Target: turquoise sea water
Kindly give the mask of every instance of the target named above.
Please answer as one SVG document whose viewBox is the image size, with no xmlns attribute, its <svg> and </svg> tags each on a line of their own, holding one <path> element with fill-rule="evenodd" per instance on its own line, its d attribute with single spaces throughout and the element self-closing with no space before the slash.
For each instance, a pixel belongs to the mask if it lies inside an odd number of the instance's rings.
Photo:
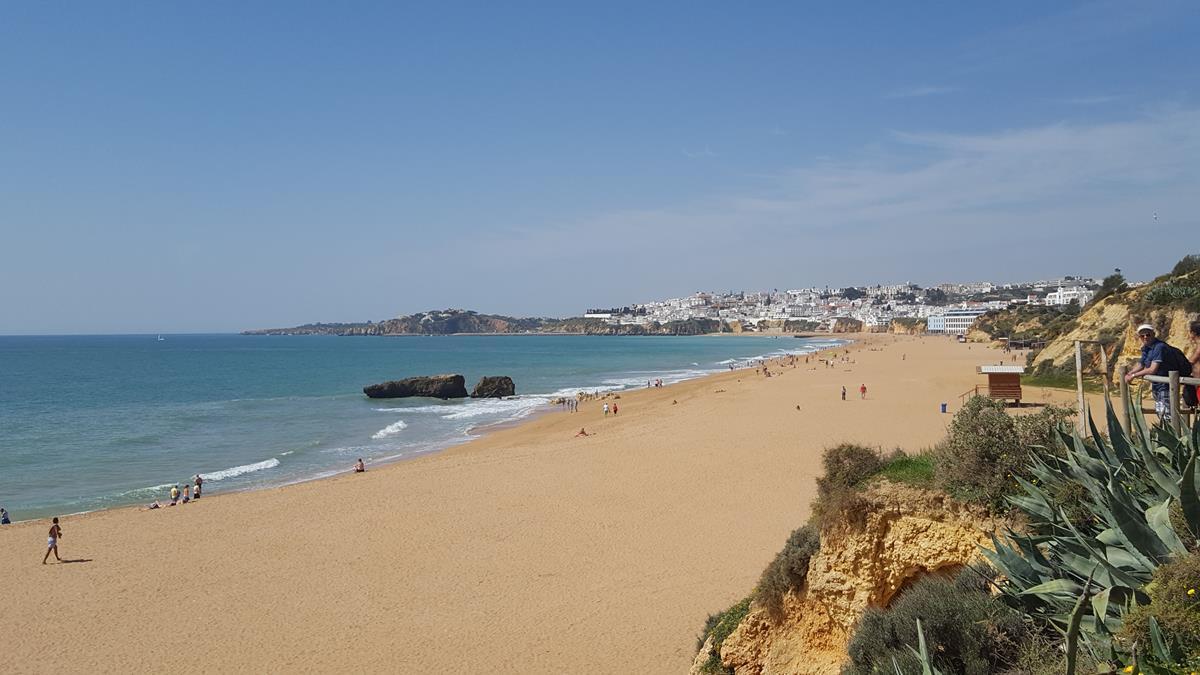
<svg viewBox="0 0 1200 675">
<path fill-rule="evenodd" d="M 516 419 L 550 406 L 551 398 L 584 390 L 601 391 L 643 386 L 649 378 L 669 383 L 728 368 L 729 363 L 767 355 L 812 351 L 841 341 L 757 336 L 683 337 L 508 336 L 383 337 L 172 335 L 159 342 L 155 336 L 0 337 L 0 502 L 17 520 L 165 499 L 169 486 L 201 472 L 209 494 L 296 482 L 344 471 L 360 456 L 370 462 L 391 461 L 472 439 L 486 425 Z M 482 375 L 509 375 L 515 380 L 518 397 L 502 400 L 368 399 L 360 391 L 365 384 L 416 375 L 448 372 L 465 374 L 468 390 Z"/>
</svg>

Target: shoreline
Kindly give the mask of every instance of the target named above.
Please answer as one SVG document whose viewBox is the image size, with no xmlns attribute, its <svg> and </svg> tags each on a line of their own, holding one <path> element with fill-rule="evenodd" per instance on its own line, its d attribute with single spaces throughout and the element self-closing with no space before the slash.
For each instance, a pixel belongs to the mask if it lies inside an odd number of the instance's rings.
<svg viewBox="0 0 1200 675">
<path fill-rule="evenodd" d="M 979 381 L 974 366 L 992 361 L 996 352 L 956 344 L 948 339 L 868 334 L 843 347 L 851 359 L 832 368 L 799 357 L 795 368 L 771 367 L 773 378 L 746 369 L 722 372 L 664 387 L 621 391 L 620 416 L 604 418 L 595 399 L 573 414 L 545 414 L 449 449 L 373 469 L 278 488 L 214 495 L 184 507 L 144 513 L 127 506 L 64 519 L 63 555 L 83 564 L 39 566 L 45 543 L 44 520 L 0 528 L 0 562 L 9 580 L 0 633 L 26 636 L 0 655 L 0 670 L 28 672 L 48 662 L 67 669 L 127 670 L 196 653 L 209 668 L 249 672 L 290 668 L 376 672 L 679 672 L 689 668 L 703 617 L 741 600 L 808 510 L 824 447 L 845 441 L 915 452 L 940 440 L 951 417 L 937 413 L 938 406 Z M 856 387 L 867 382 L 870 395 L 839 400 L 838 387 Z"/>
<path fill-rule="evenodd" d="M 479 424 L 466 429 L 463 437 L 439 442 L 431 441 L 426 447 L 402 456 L 389 456 L 379 460 L 372 460 L 370 466 L 381 468 L 462 447 L 480 441 L 488 434 L 530 423 L 543 416 L 558 412 L 552 403 L 533 408 L 521 416 Z M 161 494 L 156 494 L 150 499 L 74 511 L 64 511 L 38 507 L 35 512 L 41 514 L 12 520 L 12 524 L 46 520 L 53 515 L 61 517 L 77 517 L 118 510 L 145 510 L 147 503 L 157 501 L 166 506 L 169 481 Z M 206 482 L 206 497 L 258 492 L 331 479 L 353 472 L 348 468 L 321 470 L 309 475 L 217 492 L 218 488 Z M 452 335 L 427 335 L 415 334 L 364 336 L 343 336 L 323 334 L 288 336 L 291 337 L 448 337 Z M 731 372 L 724 370 L 713 370 L 700 375 L 681 379 L 663 386 L 668 387 Z M 608 390 L 597 393 L 595 401 L 608 395 L 641 390 L 636 385 L 624 389 Z M 829 340 L 839 340 L 843 344 L 817 349 L 813 354 L 854 344 L 853 339 L 830 337 Z M 539 335 L 535 334 L 502 333 L 461 333 L 454 336 Z M 635 336 L 606 336 L 611 337 L 701 337 L 705 336 L 639 335 Z M 578 387 L 578 393 L 593 393 L 600 385 Z M 780 358 L 762 354 L 745 360 L 750 361 Z M 526 394 L 520 396 L 547 397 L 551 394 Z M 581 333 L 565 333 L 564 335 L 589 336 Z M 728 334 L 712 333 L 706 335 L 717 336 Z M 820 339 L 822 336 L 802 336 Z M 748 366 L 733 371 L 745 370 Z M 10 516 L 14 510 L 9 507 Z"/>
</svg>

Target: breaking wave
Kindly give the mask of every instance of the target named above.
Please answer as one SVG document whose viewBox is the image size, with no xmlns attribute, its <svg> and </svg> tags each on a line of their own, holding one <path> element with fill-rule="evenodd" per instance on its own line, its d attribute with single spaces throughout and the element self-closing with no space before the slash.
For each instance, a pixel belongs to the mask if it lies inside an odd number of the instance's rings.
<svg viewBox="0 0 1200 675">
<path fill-rule="evenodd" d="M 273 468 L 279 466 L 280 462 L 276 457 L 256 463 L 238 466 L 211 473 L 200 473 L 201 477 L 207 481 L 216 481 Z"/>
<path fill-rule="evenodd" d="M 372 439 L 383 439 L 397 434 L 408 426 L 402 419 L 396 422 L 391 424 L 372 435 Z"/>
</svg>

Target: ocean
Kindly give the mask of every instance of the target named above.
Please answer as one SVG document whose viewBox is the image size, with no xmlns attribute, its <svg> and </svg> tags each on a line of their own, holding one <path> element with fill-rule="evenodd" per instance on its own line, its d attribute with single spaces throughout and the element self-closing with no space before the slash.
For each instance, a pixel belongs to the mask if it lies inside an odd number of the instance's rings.
<svg viewBox="0 0 1200 675">
<path fill-rule="evenodd" d="M 281 485 L 345 472 L 359 456 L 370 464 L 396 460 L 449 447 L 477 436 L 489 425 L 520 419 L 539 410 L 556 410 L 549 402 L 559 396 L 642 387 L 653 378 L 671 383 L 726 369 L 731 364 L 765 356 L 810 352 L 845 342 L 831 339 L 754 336 L 567 336 L 483 335 L 376 337 L 193 335 L 0 337 L 0 504 L 17 520 L 88 511 L 165 499 L 170 486 L 198 473 L 206 477 L 205 494 Z M 505 400 L 367 399 L 361 387 L 386 380 L 440 373 L 463 373 L 469 390 L 482 375 L 509 375 L 515 382 L 518 396 Z"/>
</svg>

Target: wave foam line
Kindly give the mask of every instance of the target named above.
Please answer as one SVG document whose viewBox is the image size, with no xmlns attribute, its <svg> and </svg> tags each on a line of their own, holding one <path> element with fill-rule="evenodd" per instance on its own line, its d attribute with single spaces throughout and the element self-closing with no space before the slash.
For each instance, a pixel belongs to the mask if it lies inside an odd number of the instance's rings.
<svg viewBox="0 0 1200 675">
<path fill-rule="evenodd" d="M 402 419 L 373 434 L 372 438 L 377 440 L 389 437 L 397 434 L 408 426 Z"/>
<path fill-rule="evenodd" d="M 234 477 L 245 474 L 273 468 L 279 466 L 280 462 L 276 457 L 263 461 L 251 464 L 234 467 L 211 473 L 204 473 L 200 474 L 203 479 L 207 481 L 221 480 Z"/>
</svg>

